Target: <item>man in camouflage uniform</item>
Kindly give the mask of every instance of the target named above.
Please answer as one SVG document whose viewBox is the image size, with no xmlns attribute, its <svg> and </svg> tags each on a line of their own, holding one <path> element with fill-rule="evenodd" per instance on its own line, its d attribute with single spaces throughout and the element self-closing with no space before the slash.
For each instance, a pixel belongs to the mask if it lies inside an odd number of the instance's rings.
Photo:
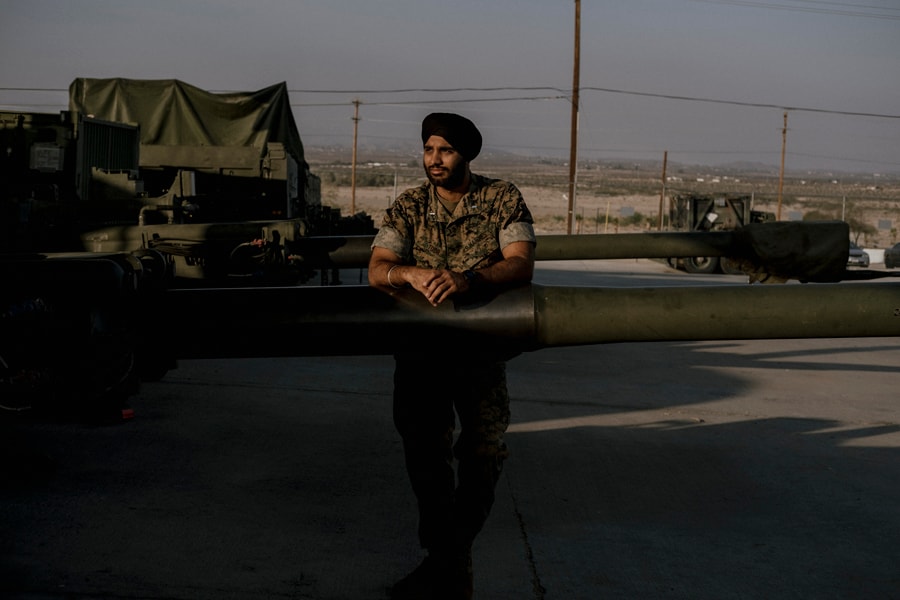
<svg viewBox="0 0 900 600">
<path fill-rule="evenodd" d="M 467 599 L 473 597 L 471 547 L 493 504 L 495 486 L 508 453 L 503 437 L 510 421 L 504 355 L 498 350 L 468 347 L 448 347 L 435 339 L 434 349 L 415 354 L 397 354 L 394 378 L 394 421 L 403 441 L 407 469 L 419 509 L 419 539 L 428 554 L 422 564 L 392 588 L 392 599 Z M 469 163 L 481 150 L 482 137 L 473 123 L 462 116 L 446 113 L 433 113 L 422 123 L 423 163 L 429 182 L 401 194 L 387 212 L 373 245 L 369 268 L 369 283 L 391 293 L 408 286 L 424 295 L 435 306 L 454 296 L 474 295 L 530 281 L 533 273 L 535 240 L 532 217 L 518 189 L 512 184 L 471 173 Z M 455 412 L 461 430 L 454 445 Z"/>
</svg>

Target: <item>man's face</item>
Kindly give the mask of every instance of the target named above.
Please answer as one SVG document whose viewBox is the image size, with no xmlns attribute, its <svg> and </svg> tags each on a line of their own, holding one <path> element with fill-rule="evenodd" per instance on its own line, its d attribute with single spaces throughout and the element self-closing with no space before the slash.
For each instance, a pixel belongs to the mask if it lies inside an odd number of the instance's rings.
<svg viewBox="0 0 900 600">
<path fill-rule="evenodd" d="M 467 163 L 463 156 L 452 147 L 442 136 L 432 136 L 424 143 L 423 158 L 423 163 L 427 177 L 432 184 L 447 189 L 456 189 L 464 183 L 467 171 Z"/>
</svg>

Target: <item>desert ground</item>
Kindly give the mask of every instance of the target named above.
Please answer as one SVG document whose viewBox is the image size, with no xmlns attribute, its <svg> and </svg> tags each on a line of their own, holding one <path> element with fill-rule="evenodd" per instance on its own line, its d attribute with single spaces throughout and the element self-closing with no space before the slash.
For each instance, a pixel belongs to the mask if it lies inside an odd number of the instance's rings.
<svg viewBox="0 0 900 600">
<path fill-rule="evenodd" d="M 827 172 L 786 173 L 782 182 L 777 170 L 752 166 L 725 168 L 667 165 L 664 184 L 662 163 L 579 162 L 573 211 L 573 234 L 618 233 L 657 230 L 660 226 L 660 209 L 662 203 L 663 229 L 667 229 L 670 197 L 679 194 L 699 194 L 711 196 L 743 195 L 752 196 L 752 209 L 780 215 L 781 220 L 845 220 L 851 225 L 851 238 L 865 248 L 886 248 L 900 241 L 900 177 L 881 174 L 839 174 Z M 421 183 L 424 177 L 418 156 L 381 154 L 359 159 L 356 170 L 356 185 L 354 190 L 352 168 L 346 152 L 308 149 L 311 172 L 320 177 L 323 204 L 340 209 L 343 215 L 365 212 L 379 226 L 384 211 L 398 192 Z M 520 188 L 535 219 L 538 234 L 567 234 L 568 220 L 569 167 L 564 161 L 491 155 L 477 158 L 471 165 L 474 172 L 511 181 Z"/>
</svg>

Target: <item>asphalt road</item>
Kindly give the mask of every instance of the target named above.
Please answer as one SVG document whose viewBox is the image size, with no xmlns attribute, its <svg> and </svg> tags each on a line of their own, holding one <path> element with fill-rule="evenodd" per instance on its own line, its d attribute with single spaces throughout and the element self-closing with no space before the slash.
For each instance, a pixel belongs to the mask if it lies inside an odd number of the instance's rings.
<svg viewBox="0 0 900 600">
<path fill-rule="evenodd" d="M 507 439 L 512 453 L 499 485 L 495 509 L 475 547 L 476 597 L 481 600 L 900 598 L 900 338 L 637 343 L 549 349 L 520 355 L 508 365 L 514 419 Z M 0 495 L 0 598 L 39 600 L 64 598 L 373 600 L 386 598 L 386 588 L 418 562 L 414 508 L 390 414 L 391 358 L 355 357 L 184 361 L 161 381 L 145 385 L 132 402 L 136 418 L 113 427 L 5 416 L 1 422 L 4 470 Z M 680 275 L 649 261 L 593 261 L 541 265 L 536 281 L 547 284 L 628 285 L 738 284 L 740 277 Z M 435 365 L 435 384 L 453 371 Z"/>
</svg>

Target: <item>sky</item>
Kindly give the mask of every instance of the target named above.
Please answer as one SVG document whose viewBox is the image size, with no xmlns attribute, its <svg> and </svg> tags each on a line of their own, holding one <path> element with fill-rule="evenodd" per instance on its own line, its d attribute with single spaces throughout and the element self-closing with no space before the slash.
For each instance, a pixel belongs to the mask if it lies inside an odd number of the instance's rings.
<svg viewBox="0 0 900 600">
<path fill-rule="evenodd" d="M 285 81 L 307 155 L 322 146 L 353 147 L 355 101 L 359 101 L 358 140 L 362 161 L 367 147 L 391 146 L 420 153 L 419 127 L 423 116 L 434 111 L 458 112 L 472 118 L 483 132 L 486 151 L 567 158 L 570 150 L 576 1 L 569 0 L 0 0 L 0 110 L 56 112 L 67 108 L 69 85 L 77 78 L 177 79 L 212 92 L 252 91 Z M 581 0 L 578 141 L 578 160 L 661 160 L 666 152 L 670 163 L 712 165 L 748 162 L 779 166 L 784 139 L 786 169 L 900 174 L 900 0 Z M 788 112 L 787 133 L 783 138 L 784 112 Z"/>
</svg>

